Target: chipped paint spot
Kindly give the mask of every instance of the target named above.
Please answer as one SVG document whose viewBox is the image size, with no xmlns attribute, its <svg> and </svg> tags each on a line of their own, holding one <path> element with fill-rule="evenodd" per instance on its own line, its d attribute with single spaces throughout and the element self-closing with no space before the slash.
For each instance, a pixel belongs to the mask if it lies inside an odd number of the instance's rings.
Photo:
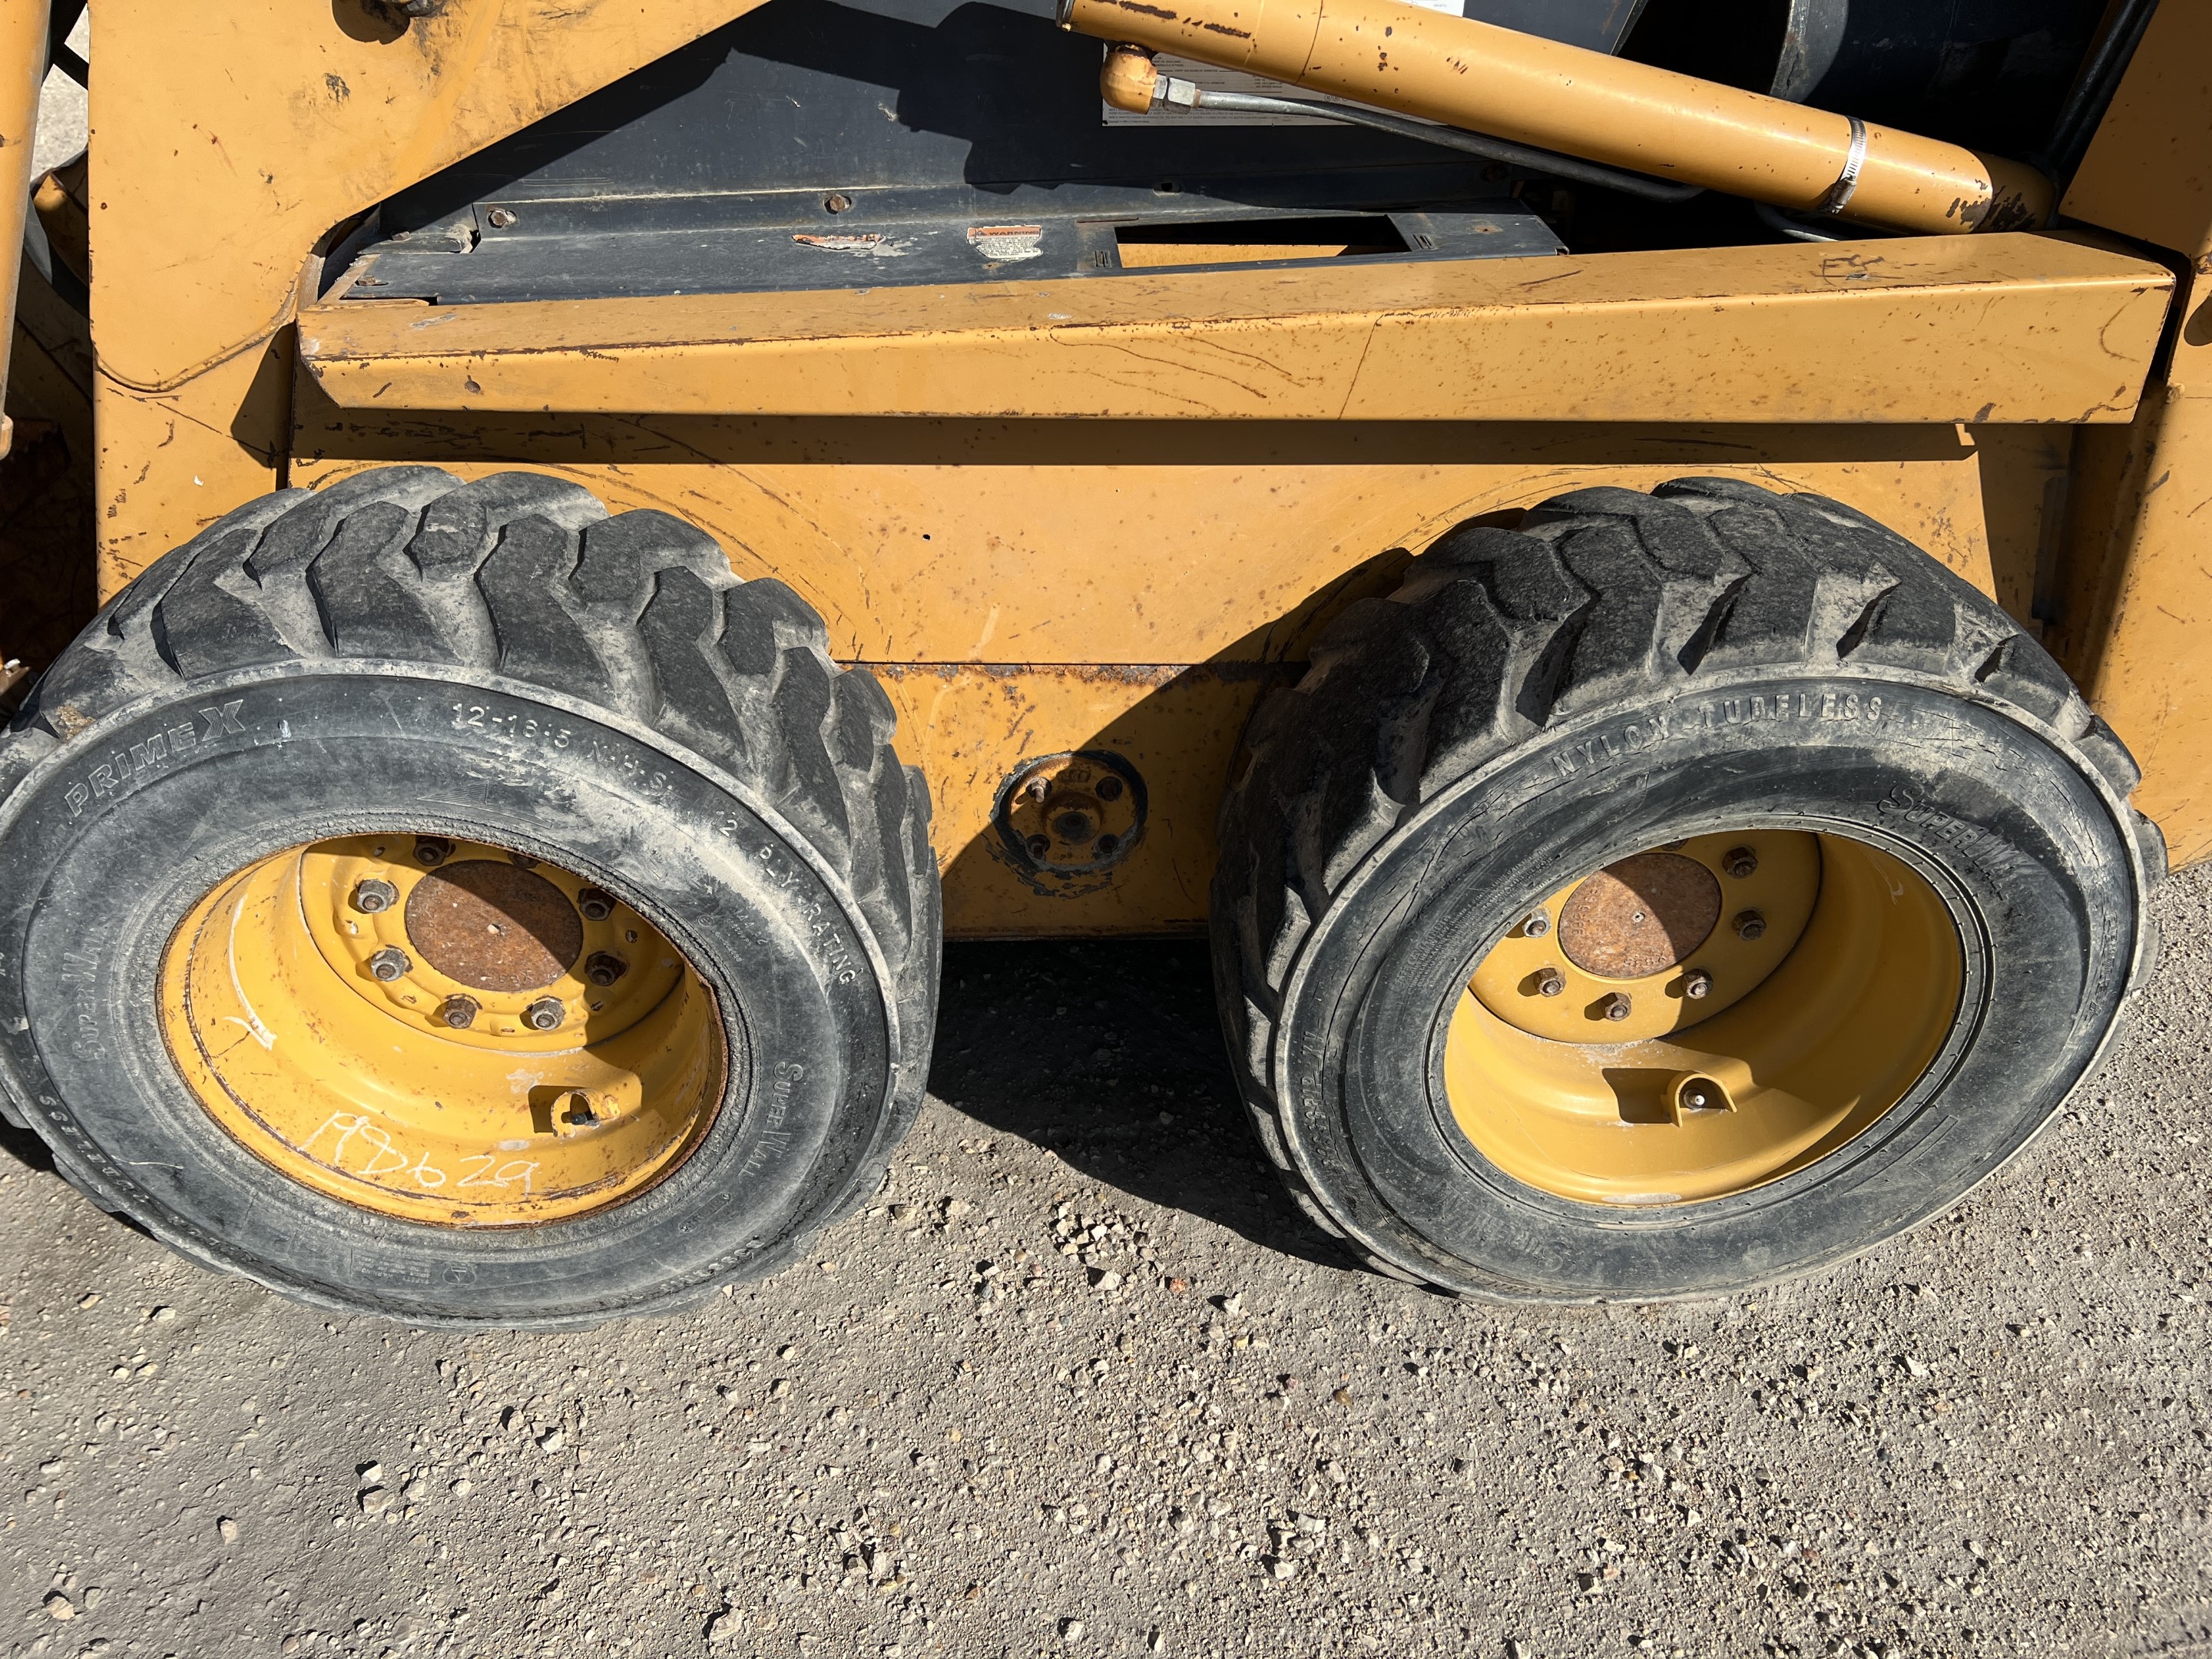
<svg viewBox="0 0 2212 1659">
<path fill-rule="evenodd" d="M 1019 261 L 1040 257 L 1042 252 L 1041 245 L 1042 231 L 1040 226 L 970 227 L 966 234 L 969 243 L 984 259 L 996 261 Z"/>
</svg>

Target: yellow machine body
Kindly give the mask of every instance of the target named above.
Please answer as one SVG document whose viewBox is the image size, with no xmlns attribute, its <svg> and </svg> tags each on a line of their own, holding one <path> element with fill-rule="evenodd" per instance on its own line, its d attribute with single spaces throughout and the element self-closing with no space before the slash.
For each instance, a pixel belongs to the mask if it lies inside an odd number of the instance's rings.
<svg viewBox="0 0 2212 1659">
<path fill-rule="evenodd" d="M 1288 271 L 1221 268 L 1083 282 L 453 306 L 314 296 L 353 225 L 379 202 L 744 13 L 746 0 L 678 0 L 580 9 L 532 0 L 455 0 L 422 17 L 358 0 L 313 9 L 240 0 L 177 27 L 151 0 L 97 0 L 93 25 L 90 410 L 52 417 L 97 452 L 98 580 L 104 599 L 168 549 L 262 492 L 399 461 L 430 461 L 466 477 L 518 466 L 571 477 L 616 507 L 660 507 L 717 537 L 739 574 L 787 581 L 827 618 L 833 655 L 873 668 L 899 713 L 899 750 L 928 777 L 951 934 L 1168 933 L 1204 925 L 1216 810 L 1237 734 L 1260 695 L 1297 677 L 1312 638 L 1346 603 L 1389 587 L 1409 556 L 1451 525 L 1583 487 L 1717 473 L 1834 495 L 1914 540 L 2042 632 L 2148 769 L 2141 800 L 2185 860 L 2212 851 L 2212 700 L 2197 689 L 2212 584 L 2192 530 L 2212 489 L 2212 334 L 2197 314 L 2212 231 L 2212 106 L 2201 95 L 2212 21 L 2178 4 L 2161 9 L 2062 209 L 2074 229 Z M 1012 787 L 1038 767 L 1106 751 L 1143 781 L 1118 859 L 1098 869 L 1022 860 L 1000 832 Z M 66 358 L 26 283 L 9 406 L 21 416 Z M 1800 149 L 1834 145 L 1822 115 Z"/>
</svg>

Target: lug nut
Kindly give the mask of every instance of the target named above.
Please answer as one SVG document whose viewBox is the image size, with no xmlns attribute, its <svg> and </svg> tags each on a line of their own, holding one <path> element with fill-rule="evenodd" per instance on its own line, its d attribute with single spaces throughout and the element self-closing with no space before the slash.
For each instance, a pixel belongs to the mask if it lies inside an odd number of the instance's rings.
<svg viewBox="0 0 2212 1659">
<path fill-rule="evenodd" d="M 1547 911 L 1540 908 L 1528 915 L 1522 925 L 1523 936 L 1532 938 L 1540 938 L 1546 936 L 1551 929 L 1551 921 Z"/>
<path fill-rule="evenodd" d="M 1546 997 L 1556 997 L 1563 994 L 1566 985 L 1563 976 L 1555 968 L 1547 966 L 1535 975 L 1534 983 L 1536 993 Z"/>
<path fill-rule="evenodd" d="M 388 983 L 404 977 L 411 969 L 411 962 L 404 952 L 396 947 L 386 946 L 374 952 L 368 960 L 368 966 L 372 976 L 380 981 Z"/>
<path fill-rule="evenodd" d="M 1741 846 L 1731 849 L 1723 855 L 1723 866 L 1728 875 L 1737 879 L 1747 879 L 1757 871 L 1759 860 L 1755 853 L 1751 848 Z"/>
<path fill-rule="evenodd" d="M 1610 994 L 1602 1005 L 1603 1016 L 1607 1021 L 1617 1022 L 1627 1019 L 1632 1010 L 1632 999 L 1628 994 L 1617 992 Z"/>
<path fill-rule="evenodd" d="M 1747 942 L 1754 941 L 1761 938 L 1766 930 L 1766 922 L 1762 914 L 1755 909 L 1747 909 L 1738 914 L 1733 920 L 1732 927 L 1738 936 Z"/>
<path fill-rule="evenodd" d="M 1102 801 L 1111 802 L 1119 799 L 1124 792 L 1124 785 L 1120 778 L 1109 775 L 1100 780 L 1095 787 L 1094 793 Z"/>
<path fill-rule="evenodd" d="M 1711 974 L 1702 969 L 1695 969 L 1686 975 L 1683 988 L 1685 996 L 1691 1000 L 1701 1000 L 1710 995 L 1713 982 Z"/>
<path fill-rule="evenodd" d="M 439 1008 L 437 1017 L 441 1023 L 452 1029 L 466 1029 L 472 1025 L 480 1010 L 479 1006 L 474 1000 L 465 996 L 456 995 L 447 999 Z"/>
<path fill-rule="evenodd" d="M 595 887 L 586 886 L 579 892 L 577 902 L 580 912 L 588 921 L 603 921 L 611 915 L 617 902 L 612 896 Z"/>
<path fill-rule="evenodd" d="M 453 850 L 453 842 L 439 836 L 418 838 L 414 849 L 414 856 L 416 861 L 427 866 L 438 865 L 451 856 Z"/>
<path fill-rule="evenodd" d="M 1051 843 L 1048 838 L 1042 835 L 1032 835 L 1026 839 L 1025 848 L 1032 859 L 1041 861 L 1047 858 L 1051 850 Z"/>
<path fill-rule="evenodd" d="M 594 952 L 585 963 L 585 976 L 593 985 L 604 988 L 611 986 L 627 972 L 629 964 L 619 957 L 609 952 Z"/>
<path fill-rule="evenodd" d="M 539 1031 L 550 1031 L 560 1027 L 565 1018 L 565 1007 L 559 999 L 549 996 L 535 1000 L 527 1006 L 522 1015 L 523 1021 L 530 1029 Z"/>
<path fill-rule="evenodd" d="M 372 878 L 357 884 L 352 896 L 355 908 L 363 914 L 373 915 L 384 913 L 398 902 L 398 891 L 394 884 L 383 879 Z"/>
</svg>

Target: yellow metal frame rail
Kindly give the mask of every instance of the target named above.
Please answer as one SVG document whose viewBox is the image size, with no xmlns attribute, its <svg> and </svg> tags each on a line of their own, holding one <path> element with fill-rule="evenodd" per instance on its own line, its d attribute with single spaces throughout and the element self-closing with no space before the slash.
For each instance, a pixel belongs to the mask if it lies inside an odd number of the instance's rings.
<svg viewBox="0 0 2212 1659">
<path fill-rule="evenodd" d="M 1997 234 L 1978 238 L 1741 247 L 1588 257 L 1191 273 L 932 289 L 817 292 L 441 307 L 339 301 L 301 313 L 300 363 L 312 386 L 339 409 L 713 415 L 1822 422 L 2110 422 L 2130 418 L 2150 367 L 2173 280 L 2160 264 L 2055 237 Z"/>
</svg>

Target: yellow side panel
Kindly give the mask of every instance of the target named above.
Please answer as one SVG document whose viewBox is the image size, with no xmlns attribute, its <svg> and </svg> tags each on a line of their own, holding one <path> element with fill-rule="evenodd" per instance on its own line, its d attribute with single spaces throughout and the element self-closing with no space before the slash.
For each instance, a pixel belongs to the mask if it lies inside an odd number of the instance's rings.
<svg viewBox="0 0 2212 1659">
<path fill-rule="evenodd" d="M 2158 8 L 2060 207 L 2063 216 L 2195 257 L 2212 249 L 2212 10 L 2197 0 L 2172 0 Z"/>
<path fill-rule="evenodd" d="M 323 399 L 354 410 L 879 416 L 1830 422 L 2125 421 L 2149 368 L 2172 283 L 2163 265 L 2061 238 L 1996 235 L 1262 271 L 1231 270 L 938 289 L 710 295 L 441 307 L 343 301 L 318 306 L 301 319 L 301 362 Z"/>
</svg>

